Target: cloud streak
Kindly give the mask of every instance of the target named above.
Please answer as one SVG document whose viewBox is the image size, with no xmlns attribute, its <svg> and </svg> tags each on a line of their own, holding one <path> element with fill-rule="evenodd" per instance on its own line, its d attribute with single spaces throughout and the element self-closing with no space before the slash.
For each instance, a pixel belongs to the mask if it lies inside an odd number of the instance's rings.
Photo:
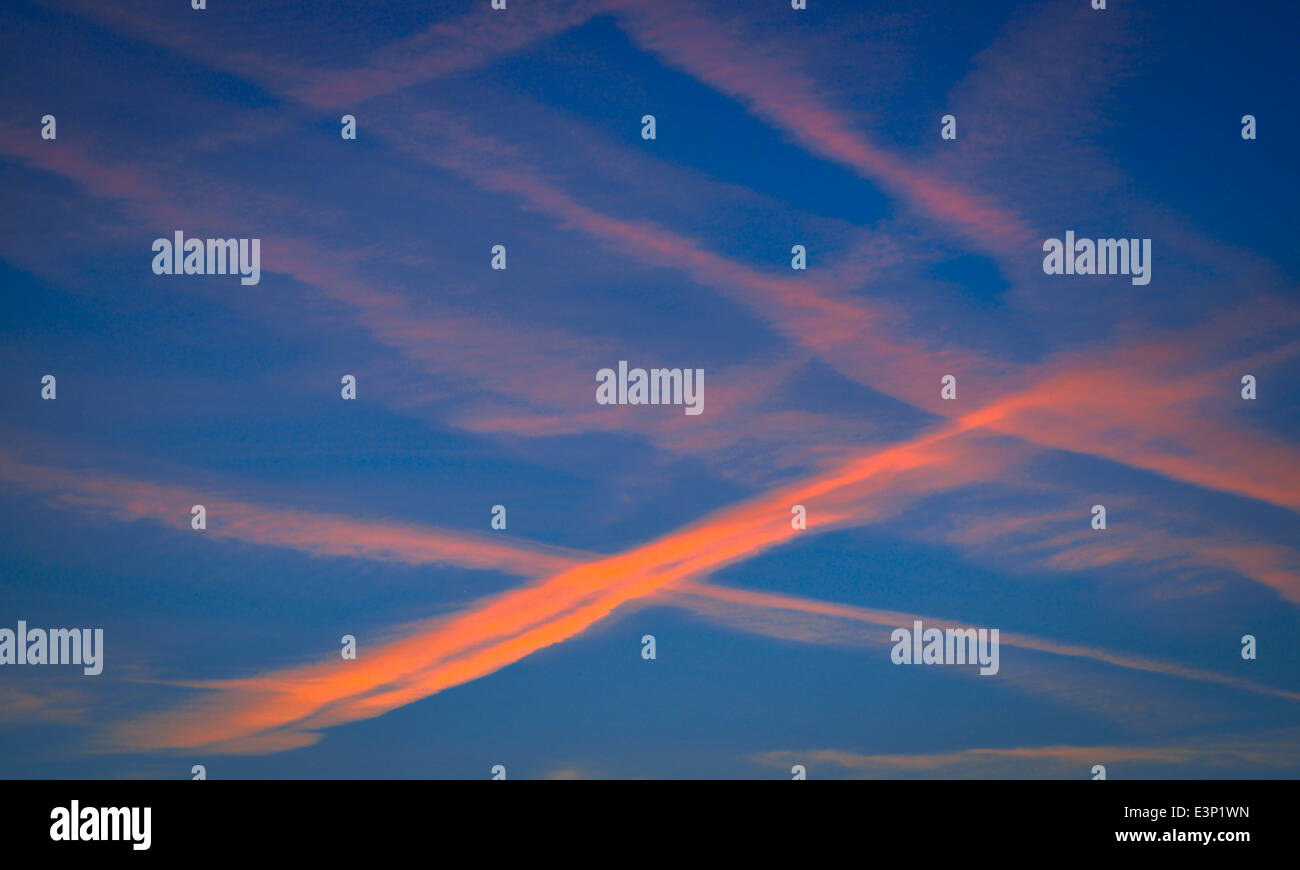
<svg viewBox="0 0 1300 870">
<path fill-rule="evenodd" d="M 7 450 L 0 450 L 0 480 L 43 494 L 60 504 L 107 515 L 122 521 L 150 520 L 177 530 L 190 531 L 191 506 L 202 503 L 207 513 L 206 537 L 263 546 L 287 548 L 315 556 L 362 558 L 413 565 L 452 565 L 524 576 L 543 576 L 573 566 L 582 556 L 565 548 L 525 542 L 504 543 L 488 535 L 387 521 L 371 521 L 277 507 L 270 507 L 224 497 L 201 485 L 191 488 L 147 482 L 117 475 L 68 470 L 23 462 Z"/>
<path fill-rule="evenodd" d="M 884 628 L 911 627 L 914 620 L 921 620 L 928 628 L 980 628 L 974 624 L 916 614 L 831 603 L 792 596 L 697 583 L 679 584 L 668 593 L 674 599 L 698 612 L 727 620 L 728 625 L 778 637 L 806 642 L 833 642 L 841 636 L 835 630 L 798 621 L 784 623 L 774 614 L 783 611 L 793 614 L 808 614 Z M 1000 644 L 1068 658 L 1081 659 L 1129 670 L 1224 686 L 1233 689 L 1300 702 L 1300 692 L 1277 688 L 1215 672 L 1103 649 L 1083 644 L 1066 643 L 999 628 Z M 873 632 L 866 635 L 866 640 L 877 643 L 889 643 L 887 634 Z"/>
<path fill-rule="evenodd" d="M 1156 745 L 1065 745 L 985 747 L 938 753 L 867 754 L 835 749 L 812 749 L 804 751 L 779 750 L 756 754 L 750 759 L 759 765 L 784 768 L 799 762 L 810 768 L 809 776 L 816 776 L 822 767 L 838 768 L 853 774 L 890 777 L 997 778 L 1026 778 L 1057 777 L 1089 779 L 1093 764 L 1106 764 L 1109 776 L 1122 771 L 1128 766 L 1152 764 L 1201 771 L 1207 766 L 1233 770 L 1243 764 L 1268 769 L 1293 766 L 1300 762 L 1293 733 L 1250 735 L 1243 740 L 1195 739 L 1182 744 Z"/>
</svg>

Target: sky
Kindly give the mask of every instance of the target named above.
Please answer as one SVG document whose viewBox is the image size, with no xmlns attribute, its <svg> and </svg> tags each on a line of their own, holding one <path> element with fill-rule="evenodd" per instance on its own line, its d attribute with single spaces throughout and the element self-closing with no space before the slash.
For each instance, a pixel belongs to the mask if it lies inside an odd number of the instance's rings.
<svg viewBox="0 0 1300 870">
<path fill-rule="evenodd" d="M 103 673 L 62 665 L 0 665 L 0 777 L 32 778 L 262 778 L 492 778 L 719 778 L 1066 778 L 1266 778 L 1300 777 L 1300 261 L 1296 250 L 1295 5 L 1052 0 L 917 3 L 660 0 L 385 2 L 13 2 L 0 11 L 0 379 L 0 628 L 102 628 Z M 914 622 L 1000 632 L 998 673 L 963 664 L 895 664 L 893 632 Z M 703 410 L 597 402 L 598 371 L 619 366 L 703 370 Z M 1125 275 L 1046 274 L 1043 243 L 1066 236 L 1150 240 L 1149 284 Z M 260 239 L 260 276 L 155 274 L 153 243 L 184 237 Z"/>
</svg>

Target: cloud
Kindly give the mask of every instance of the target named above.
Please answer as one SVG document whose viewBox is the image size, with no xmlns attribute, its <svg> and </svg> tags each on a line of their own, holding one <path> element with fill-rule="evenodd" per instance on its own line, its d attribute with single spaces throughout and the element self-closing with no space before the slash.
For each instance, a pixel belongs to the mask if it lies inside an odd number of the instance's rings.
<svg viewBox="0 0 1300 870">
<path fill-rule="evenodd" d="M 0 685 L 0 725 L 81 724 L 92 706 L 93 697 L 79 690 L 43 685 L 41 691 L 35 693 L 25 691 L 9 685 Z"/>
<path fill-rule="evenodd" d="M 725 620 L 729 626 L 802 642 L 838 643 L 846 639 L 878 644 L 890 643 L 887 632 L 869 631 L 860 639 L 846 633 L 832 621 L 844 620 L 892 630 L 899 627 L 910 628 L 915 619 L 932 628 L 980 628 L 972 623 L 902 612 L 853 606 L 785 595 L 708 584 L 682 583 L 664 593 L 671 599 L 698 612 Z M 1300 702 L 1300 692 L 1277 688 L 1217 672 L 1193 668 L 1152 658 L 1107 650 L 1088 645 L 1063 642 L 1011 631 L 999 626 L 984 626 L 998 629 L 1000 644 L 1068 658 L 1082 659 L 1129 670 L 1224 686 L 1238 690 Z M 781 610 L 798 616 L 811 615 L 830 618 L 832 625 L 818 624 L 799 617 L 792 622 L 779 616 Z"/>
<path fill-rule="evenodd" d="M 206 508 L 207 528 L 203 534 L 219 540 L 233 540 L 255 545 L 288 548 L 316 556 L 363 558 L 414 565 L 448 564 L 525 576 L 541 576 L 564 570 L 580 561 L 580 554 L 564 548 L 528 542 L 503 542 L 489 535 L 388 521 L 373 521 L 260 505 L 224 497 L 201 485 L 190 488 L 139 481 L 123 476 L 29 464 L 16 459 L 10 450 L 0 448 L 0 480 L 47 495 L 60 504 L 105 514 L 122 521 L 150 520 L 178 530 L 190 531 L 192 505 L 201 504 Z"/>
<path fill-rule="evenodd" d="M 799 534 L 790 524 L 790 504 L 808 503 L 823 528 L 860 520 L 865 513 L 882 514 L 890 508 L 886 489 L 929 488 L 962 480 L 960 460 L 935 446 L 954 434 L 948 431 L 870 453 L 827 472 L 714 513 L 675 532 L 621 553 L 596 559 L 494 597 L 449 616 L 411 626 L 406 637 L 386 644 L 355 661 L 330 661 L 279 670 L 252 677 L 204 684 L 209 691 L 173 712 L 150 716 L 115 727 L 108 742 L 127 748 L 213 747 L 274 732 L 294 733 L 369 718 L 490 673 L 586 630 L 621 607 L 682 580 L 696 578 L 784 543 Z"/>
<path fill-rule="evenodd" d="M 640 4 L 620 11 L 616 18 L 638 45 L 744 105 L 752 114 L 788 133 L 796 142 L 814 154 L 836 161 L 880 185 L 925 216 L 937 221 L 989 249 L 1004 251 L 1025 244 L 1034 234 L 1027 223 L 989 197 L 965 189 L 954 180 L 923 171 L 875 144 L 842 113 L 832 106 L 814 80 L 802 70 L 787 50 L 772 40 L 756 44 L 752 38 L 742 42 L 685 4 Z"/>
<path fill-rule="evenodd" d="M 1105 764 L 1109 778 L 1123 778 L 1124 772 L 1136 765 L 1152 764 L 1173 769 L 1166 772 L 1199 779 L 1212 770 L 1239 771 L 1243 765 L 1270 771 L 1295 767 L 1300 761 L 1294 731 L 1247 736 L 1230 741 L 1214 738 L 1200 738 L 1173 745 L 1056 745 L 977 748 L 937 753 L 866 754 L 836 749 L 778 750 L 752 755 L 751 760 L 760 765 L 787 769 L 793 764 L 805 764 L 809 777 L 817 777 L 830 768 L 868 776 L 919 778 L 1064 778 L 1091 779 L 1093 764 Z"/>
</svg>

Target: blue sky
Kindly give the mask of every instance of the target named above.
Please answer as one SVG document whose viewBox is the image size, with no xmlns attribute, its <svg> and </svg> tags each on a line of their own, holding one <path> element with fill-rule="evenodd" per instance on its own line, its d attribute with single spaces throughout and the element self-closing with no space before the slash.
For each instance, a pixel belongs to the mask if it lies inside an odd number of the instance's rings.
<svg viewBox="0 0 1300 870">
<path fill-rule="evenodd" d="M 200 762 L 212 777 L 485 777 L 500 762 L 512 777 L 788 777 L 798 763 L 813 777 L 1091 777 L 1277 777 L 1300 775 L 1298 330 L 1293 97 L 1295 9 L 1285 4 L 1024 2 L 894 4 L 641 2 L 377 3 L 57 3 L 10 3 L 0 33 L 0 178 L 9 206 L 1 215 L 0 626 L 103 627 L 104 674 L 64 666 L 0 668 L 0 776 L 184 778 Z M 918 618 L 1001 630 L 1001 670 L 891 664 L 889 632 Z M 597 405 L 595 372 L 618 363 L 705 370 L 705 411 Z M 261 281 L 153 274 L 151 244 L 179 230 L 194 238 L 261 238 Z M 1152 278 L 1044 275 L 1042 242 L 1065 234 L 1152 239 Z M 190 528 L 191 505 L 208 506 L 208 529 Z M 492 245 L 507 245 L 508 269 L 489 268 Z M 808 270 L 791 270 L 791 245 L 807 247 Z M 57 400 L 40 399 L 42 375 L 57 375 Z M 1090 528 L 1092 504 L 1107 505 L 1107 529 Z M 339 658 L 342 635 L 357 637 L 357 660 Z M 808 529 L 790 528 L 794 503 L 808 507 Z M 957 377 L 957 400 L 940 399 L 942 375 Z M 941 139 L 939 118 L 956 115 L 957 139 Z M 356 375 L 357 400 L 340 397 L 342 375 Z M 357 139 L 340 137 L 341 115 L 357 117 Z M 1245 373 L 1258 378 L 1258 399 L 1240 398 Z M 1257 117 L 1258 138 L 1242 139 L 1241 115 Z M 641 138 L 642 115 L 656 115 L 657 138 Z M 1258 639 L 1258 658 L 1241 658 L 1244 634 Z M 489 527 L 496 504 L 507 507 L 507 529 Z M 57 138 L 41 138 L 43 115 L 57 117 Z"/>
</svg>

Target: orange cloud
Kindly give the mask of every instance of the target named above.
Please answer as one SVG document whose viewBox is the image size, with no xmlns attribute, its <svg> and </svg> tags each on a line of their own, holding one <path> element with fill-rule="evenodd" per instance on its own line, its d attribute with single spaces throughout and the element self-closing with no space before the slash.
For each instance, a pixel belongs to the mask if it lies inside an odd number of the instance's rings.
<svg viewBox="0 0 1300 870">
<path fill-rule="evenodd" d="M 826 529 L 894 508 L 895 493 L 953 485 L 965 479 L 960 471 L 981 455 L 981 447 L 971 443 L 966 451 L 944 451 L 938 445 L 963 430 L 951 429 L 866 455 L 826 473 L 719 511 L 687 527 L 620 554 L 596 558 L 519 589 L 508 591 L 459 613 L 413 626 L 409 636 L 383 645 L 355 661 L 332 661 L 289 668 L 250 678 L 202 684 L 211 690 L 178 710 L 123 724 L 113 730 L 111 743 L 127 748 L 246 746 L 264 734 L 294 734 L 367 718 L 495 671 L 534 652 L 577 635 L 620 607 L 680 581 L 701 576 L 790 540 L 801 532 L 791 528 L 791 504 L 806 504 L 812 522 Z"/>
<path fill-rule="evenodd" d="M 769 632 L 782 636 L 779 612 L 802 612 L 889 627 L 910 624 L 913 615 L 693 584 L 692 580 L 791 540 L 790 505 L 805 504 L 813 531 L 884 517 L 917 497 L 991 476 L 1020 452 L 974 437 L 987 419 L 976 414 L 903 443 L 861 455 L 826 472 L 718 512 L 676 532 L 622 554 L 603 557 L 520 544 L 508 545 L 424 528 L 367 523 L 210 499 L 214 534 L 269 545 L 288 546 L 329 555 L 355 555 L 412 562 L 449 562 L 525 574 L 546 573 L 546 579 L 487 600 L 460 613 L 408 627 L 409 635 L 370 650 L 363 660 L 303 665 L 248 678 L 196 684 L 205 693 L 179 709 L 120 726 L 113 732 L 113 745 L 140 748 L 208 746 L 215 751 L 261 752 L 308 745 L 318 729 L 373 716 L 492 672 L 545 647 L 575 636 L 625 604 L 676 588 L 678 600 L 706 613 L 718 602 L 762 612 Z M 0 477 L 75 505 L 108 512 L 122 519 L 154 518 L 187 528 L 192 492 L 109 476 L 78 474 L 22 463 L 0 452 Z M 1004 632 L 1001 642 L 1052 654 L 1296 699 L 1296 694 L 1153 660 Z M 797 639 L 822 643 L 834 633 L 818 629 Z"/>
</svg>

